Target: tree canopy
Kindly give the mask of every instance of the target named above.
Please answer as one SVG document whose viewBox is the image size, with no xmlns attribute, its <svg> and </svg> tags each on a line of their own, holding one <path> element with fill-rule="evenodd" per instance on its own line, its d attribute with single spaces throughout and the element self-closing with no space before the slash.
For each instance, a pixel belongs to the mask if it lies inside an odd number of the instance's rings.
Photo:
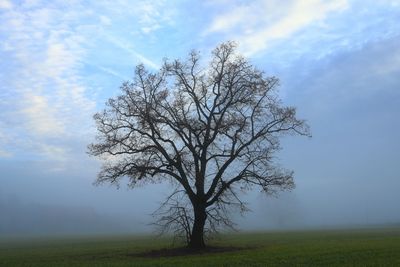
<svg viewBox="0 0 400 267">
<path fill-rule="evenodd" d="M 280 148 L 280 138 L 285 135 L 309 135 L 309 129 L 305 121 L 296 118 L 295 108 L 284 106 L 277 93 L 278 81 L 277 77 L 268 77 L 243 57 L 237 54 L 235 44 L 227 41 L 214 49 L 209 64 L 202 64 L 199 52 L 191 52 L 186 60 L 165 61 L 161 69 L 156 73 L 149 72 L 142 64 L 136 67 L 133 81 L 122 83 L 120 95 L 109 100 L 104 111 L 94 115 L 98 132 L 97 141 L 89 146 L 89 154 L 103 157 L 103 167 L 97 178 L 98 183 L 108 182 L 117 184 L 123 176 L 128 178 L 130 186 L 134 187 L 140 183 L 170 181 L 175 189 L 157 212 L 158 218 L 157 223 L 164 230 L 170 230 L 185 237 L 190 247 L 197 248 L 205 246 L 204 236 L 207 232 L 216 231 L 220 227 L 233 225 L 229 217 L 231 208 L 239 208 L 240 212 L 247 209 L 241 198 L 241 192 L 256 187 L 267 193 L 273 193 L 279 190 L 289 190 L 294 187 L 293 172 L 283 169 L 275 162 L 274 155 Z"/>
</svg>

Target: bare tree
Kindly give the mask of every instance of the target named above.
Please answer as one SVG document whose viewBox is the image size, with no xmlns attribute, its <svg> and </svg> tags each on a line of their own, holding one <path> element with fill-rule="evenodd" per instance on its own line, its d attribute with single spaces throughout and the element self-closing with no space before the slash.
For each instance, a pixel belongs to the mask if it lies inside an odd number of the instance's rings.
<svg viewBox="0 0 400 267">
<path fill-rule="evenodd" d="M 166 61 L 158 73 L 149 73 L 142 64 L 136 67 L 134 80 L 121 85 L 122 95 L 109 99 L 106 110 L 94 116 L 98 131 L 97 142 L 89 146 L 89 154 L 96 156 L 106 156 L 102 169 L 98 176 L 97 183 L 109 182 L 117 184 L 122 177 L 128 177 L 132 187 L 139 183 L 169 181 L 174 184 L 176 189 L 156 213 L 160 216 L 157 224 L 185 238 L 192 249 L 205 247 L 204 234 L 210 231 L 215 231 L 222 226 L 232 226 L 229 216 L 231 207 L 237 207 L 241 211 L 247 210 L 240 198 L 241 192 L 256 187 L 267 193 L 273 193 L 279 190 L 289 190 L 293 188 L 293 173 L 280 168 L 274 161 L 274 152 L 280 149 L 279 138 L 288 134 L 309 135 L 308 125 L 295 117 L 295 108 L 283 106 L 277 94 L 278 78 L 268 77 L 235 52 L 235 44 L 227 41 L 213 50 L 212 59 L 206 67 L 199 62 L 199 53 L 193 51 L 186 60 Z"/>
</svg>

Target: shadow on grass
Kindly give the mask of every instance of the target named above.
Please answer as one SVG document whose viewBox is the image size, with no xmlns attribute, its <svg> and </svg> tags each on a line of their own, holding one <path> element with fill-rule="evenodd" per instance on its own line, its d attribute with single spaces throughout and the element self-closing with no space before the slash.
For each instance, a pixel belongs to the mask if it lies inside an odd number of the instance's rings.
<svg viewBox="0 0 400 267">
<path fill-rule="evenodd" d="M 187 247 L 169 248 L 165 248 L 156 250 L 152 250 L 138 253 L 130 254 L 128 256 L 148 258 L 167 257 L 185 256 L 189 255 L 193 255 L 212 254 L 216 253 L 235 252 L 243 250 L 255 249 L 257 247 L 243 247 L 223 246 L 225 247 L 219 246 L 207 246 L 206 248 L 200 249 L 192 249 Z"/>
</svg>

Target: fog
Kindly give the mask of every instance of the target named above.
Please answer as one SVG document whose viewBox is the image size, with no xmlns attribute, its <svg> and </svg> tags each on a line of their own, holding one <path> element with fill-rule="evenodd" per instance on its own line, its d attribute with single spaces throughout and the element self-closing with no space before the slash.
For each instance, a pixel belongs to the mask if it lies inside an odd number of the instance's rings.
<svg viewBox="0 0 400 267">
<path fill-rule="evenodd" d="M 240 50 L 269 75 L 280 77 L 280 95 L 284 104 L 297 107 L 298 117 L 306 119 L 311 128 L 312 138 L 289 136 L 282 139 L 282 148 L 276 159 L 283 167 L 294 171 L 296 189 L 269 197 L 256 190 L 242 195 L 251 210 L 243 216 L 232 214 L 239 230 L 270 230 L 369 227 L 400 224 L 400 78 L 400 41 L 399 6 L 385 1 L 377 3 L 370 1 L 340 1 L 320 17 L 309 16 L 310 23 L 292 26 L 280 23 L 291 16 L 291 4 L 280 4 L 281 8 L 270 20 L 254 18 L 248 21 L 240 17 L 232 22 L 228 16 L 232 10 L 211 1 L 195 5 L 200 13 L 196 14 L 185 4 L 153 4 L 158 11 L 148 15 L 145 8 L 131 13 L 120 3 L 110 6 L 100 1 L 88 4 L 82 3 L 77 7 L 56 1 L 50 6 L 39 2 L 29 4 L 22 0 L 20 5 L 0 5 L 1 39 L 0 63 L 0 236 L 152 233 L 152 213 L 172 188 L 167 184 L 151 184 L 131 189 L 123 179 L 119 187 L 107 185 L 93 186 L 101 163 L 86 154 L 88 144 L 94 141 L 95 132 L 92 115 L 101 109 L 108 98 L 117 95 L 119 84 L 131 76 L 133 66 L 143 61 L 150 70 L 156 70 L 163 57 L 182 57 L 192 48 L 206 52 L 225 39 L 238 40 Z M 275 1 L 256 1 L 242 12 L 250 11 L 260 4 Z M 147 19 L 131 19 L 141 16 L 140 12 L 147 14 Z M 310 9 L 306 14 L 323 12 Z M 281 34 L 274 35 L 274 29 L 280 29 Z M 160 22 L 152 28 L 149 23 Z M 84 14 L 78 10 L 90 10 Z"/>
<path fill-rule="evenodd" d="M 274 196 L 266 196 L 256 190 L 243 195 L 251 210 L 242 217 L 233 213 L 238 230 L 270 230 L 357 227 L 372 227 L 380 225 L 392 225 L 400 223 L 400 213 L 398 205 L 400 198 L 398 191 L 400 187 L 399 170 L 400 147 L 398 139 L 400 128 L 398 121 L 400 98 L 397 91 L 385 94 L 378 92 L 372 92 L 368 95 L 351 96 L 356 99 L 338 98 L 330 91 L 329 101 L 324 98 L 324 90 L 332 90 L 328 84 L 340 83 L 344 88 L 354 86 L 352 81 L 347 78 L 349 70 L 344 69 L 333 82 L 328 73 L 326 78 L 319 76 L 303 78 L 320 91 L 316 92 L 310 86 L 307 93 L 296 99 L 286 97 L 285 101 L 298 107 L 299 115 L 307 119 L 312 128 L 313 138 L 285 137 L 282 141 L 283 149 L 278 156 L 282 166 L 295 170 L 296 188 L 291 192 L 284 192 Z M 152 184 L 130 190 L 126 185 L 127 180 L 122 181 L 119 188 L 109 185 L 93 186 L 100 163 L 84 154 L 86 148 L 82 145 L 78 161 L 33 161 L 8 159 L 0 162 L 1 176 L 0 207 L 0 233 L 8 235 L 45 234 L 76 234 L 151 233 L 153 229 L 149 224 L 152 220 L 151 214 L 167 194 L 169 188 L 168 184 Z M 372 76 L 365 83 L 371 86 L 395 86 L 382 81 L 375 81 L 376 77 Z M 287 82 L 282 85 L 283 89 L 294 86 Z M 326 101 L 324 106 L 320 101 Z"/>
</svg>

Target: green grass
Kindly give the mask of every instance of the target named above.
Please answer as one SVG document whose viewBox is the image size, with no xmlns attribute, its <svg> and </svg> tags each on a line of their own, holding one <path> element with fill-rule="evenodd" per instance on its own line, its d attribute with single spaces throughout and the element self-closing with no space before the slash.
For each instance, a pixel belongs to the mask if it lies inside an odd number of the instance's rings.
<svg viewBox="0 0 400 267">
<path fill-rule="evenodd" d="M 247 247 L 247 249 L 230 252 L 172 257 L 148 258 L 138 257 L 131 254 L 168 247 L 170 247 L 170 239 L 158 239 L 151 237 L 138 236 L 112 237 L 77 237 L 42 239 L 28 239 L 24 240 L 10 239 L 0 241 L 0 266 L 160 266 L 400 266 L 400 228 L 381 228 L 376 229 L 317 231 L 259 232 L 249 233 L 227 234 L 212 242 L 213 245 Z"/>
</svg>

